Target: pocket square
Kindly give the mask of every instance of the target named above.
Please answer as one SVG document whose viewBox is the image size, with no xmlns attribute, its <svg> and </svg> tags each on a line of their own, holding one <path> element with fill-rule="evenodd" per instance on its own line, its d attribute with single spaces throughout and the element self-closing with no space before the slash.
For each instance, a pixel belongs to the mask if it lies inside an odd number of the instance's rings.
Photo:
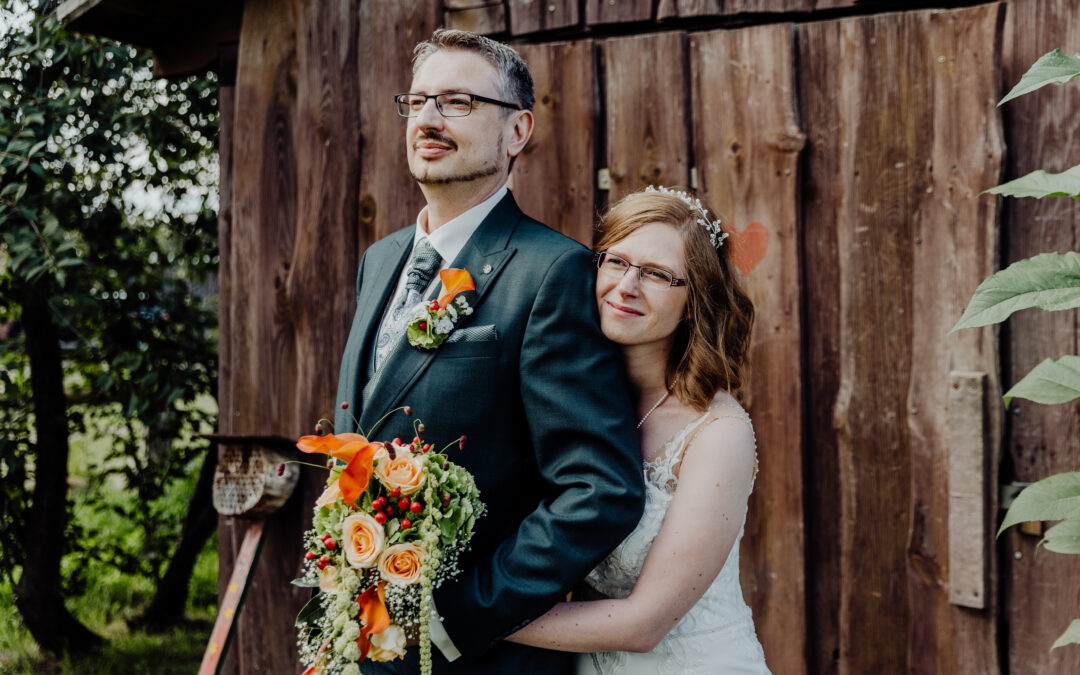
<svg viewBox="0 0 1080 675">
<path fill-rule="evenodd" d="M 447 337 L 446 343 L 495 341 L 499 338 L 494 324 L 487 325 L 464 327 L 456 329 Z"/>
</svg>

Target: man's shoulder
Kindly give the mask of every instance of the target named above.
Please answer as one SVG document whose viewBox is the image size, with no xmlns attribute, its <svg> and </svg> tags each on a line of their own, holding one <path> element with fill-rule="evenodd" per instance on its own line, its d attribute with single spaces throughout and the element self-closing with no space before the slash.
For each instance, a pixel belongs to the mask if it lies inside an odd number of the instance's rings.
<svg viewBox="0 0 1080 675">
<path fill-rule="evenodd" d="M 413 224 L 401 228 L 392 233 L 381 238 L 368 246 L 364 255 L 376 256 L 389 251 L 400 251 L 401 247 L 405 245 L 410 245 L 414 236 L 415 225 Z"/>
<path fill-rule="evenodd" d="M 514 247 L 542 257 L 546 261 L 551 261 L 559 258 L 570 252 L 576 252 L 580 254 L 588 254 L 589 250 L 579 242 L 549 227 L 526 215 L 521 220 L 514 232 L 511 243 Z"/>
</svg>

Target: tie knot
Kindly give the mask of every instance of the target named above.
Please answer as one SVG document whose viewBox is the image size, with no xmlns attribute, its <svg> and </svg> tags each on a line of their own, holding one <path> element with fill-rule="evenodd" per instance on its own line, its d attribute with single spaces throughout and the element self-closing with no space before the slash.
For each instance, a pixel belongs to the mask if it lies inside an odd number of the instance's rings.
<svg viewBox="0 0 1080 675">
<path fill-rule="evenodd" d="M 427 239 L 422 239 L 415 248 L 407 275 L 406 287 L 421 293 L 428 285 L 433 275 L 440 265 L 441 257 Z"/>
</svg>

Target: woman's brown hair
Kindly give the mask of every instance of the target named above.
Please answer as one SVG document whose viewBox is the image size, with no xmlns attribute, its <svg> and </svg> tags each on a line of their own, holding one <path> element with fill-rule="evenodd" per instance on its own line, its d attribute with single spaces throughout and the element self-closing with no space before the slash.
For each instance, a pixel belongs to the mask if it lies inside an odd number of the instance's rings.
<svg viewBox="0 0 1080 675">
<path fill-rule="evenodd" d="M 708 230 L 697 220 L 703 216 L 685 200 L 671 194 L 641 191 L 628 195 L 615 204 L 598 222 L 597 251 L 606 250 L 645 225 L 661 223 L 674 227 L 680 234 L 687 268 L 688 286 L 687 316 L 678 325 L 666 369 L 666 378 L 678 399 L 699 410 L 704 410 L 717 392 L 722 389 L 733 392 L 740 388 L 754 317 L 754 307 L 737 278 L 727 242 L 718 247 L 711 243 Z M 709 220 L 717 220 L 715 214 L 708 209 Z"/>
</svg>

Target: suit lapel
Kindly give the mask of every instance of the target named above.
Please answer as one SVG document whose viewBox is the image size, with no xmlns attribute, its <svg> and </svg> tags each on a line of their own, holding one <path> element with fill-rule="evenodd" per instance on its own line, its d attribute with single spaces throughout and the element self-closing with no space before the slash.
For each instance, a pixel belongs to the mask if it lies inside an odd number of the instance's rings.
<svg viewBox="0 0 1080 675">
<path fill-rule="evenodd" d="M 404 228 L 387 242 L 391 250 L 377 259 L 370 260 L 372 267 L 370 271 L 365 270 L 365 277 L 362 281 L 360 295 L 357 299 L 357 307 L 349 334 L 349 340 L 343 356 L 342 372 L 351 374 L 345 381 L 346 390 L 339 392 L 339 400 L 351 402 L 355 410 L 360 402 L 357 397 L 359 385 L 368 375 L 367 359 L 374 342 L 383 311 L 392 294 L 403 267 L 407 261 L 412 248 L 407 244 L 412 241 L 414 228 Z"/>
<path fill-rule="evenodd" d="M 475 291 L 474 307 L 478 306 L 516 250 L 508 247 L 509 240 L 522 215 L 511 193 L 507 193 L 481 224 L 449 267 L 467 270 L 474 281 Z M 402 401 L 404 394 L 432 363 L 438 354 L 438 350 L 423 350 L 410 346 L 402 335 L 402 344 L 389 355 L 384 363 L 364 389 L 361 426 L 366 430 L 386 412 L 407 402 Z M 438 287 L 431 297 L 437 297 Z"/>
</svg>

